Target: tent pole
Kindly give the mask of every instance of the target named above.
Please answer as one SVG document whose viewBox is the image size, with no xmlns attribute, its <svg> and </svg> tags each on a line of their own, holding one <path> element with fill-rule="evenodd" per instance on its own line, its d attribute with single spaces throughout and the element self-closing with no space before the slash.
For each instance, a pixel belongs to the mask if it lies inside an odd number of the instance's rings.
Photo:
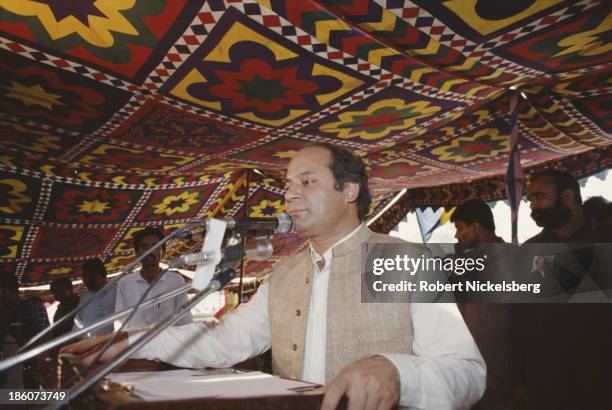
<svg viewBox="0 0 612 410">
<path fill-rule="evenodd" d="M 245 197 L 244 201 L 245 213 L 245 217 L 249 218 L 250 198 L 250 185 L 252 173 L 250 168 L 247 168 L 246 172 L 245 181 Z M 243 287 L 244 265 L 244 259 L 241 259 L 240 264 L 239 288 L 238 293 L 238 302 L 237 306 L 241 305 L 243 293 Z M 246 237 L 242 237 L 243 245 L 246 245 Z"/>
</svg>

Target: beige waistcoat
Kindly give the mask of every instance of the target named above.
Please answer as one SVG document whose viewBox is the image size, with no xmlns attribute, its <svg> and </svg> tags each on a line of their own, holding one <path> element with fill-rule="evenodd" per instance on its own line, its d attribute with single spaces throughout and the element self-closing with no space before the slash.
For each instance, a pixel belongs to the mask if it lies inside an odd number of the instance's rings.
<svg viewBox="0 0 612 410">
<path fill-rule="evenodd" d="M 398 241 L 388 236 L 372 233 L 365 225 L 348 240 L 333 248 L 327 300 L 326 352 L 321 352 L 325 357 L 325 375 L 328 382 L 337 376 L 342 368 L 359 359 L 381 353 L 395 353 L 412 354 L 413 329 L 409 303 L 361 303 L 362 284 L 361 280 L 362 244 L 367 253 L 368 243 L 385 243 Z M 301 379 L 304 356 L 304 348 L 313 279 L 313 267 L 308 248 L 287 260 L 270 276 L 268 305 L 272 339 L 272 364 L 274 373 L 284 377 Z"/>
</svg>

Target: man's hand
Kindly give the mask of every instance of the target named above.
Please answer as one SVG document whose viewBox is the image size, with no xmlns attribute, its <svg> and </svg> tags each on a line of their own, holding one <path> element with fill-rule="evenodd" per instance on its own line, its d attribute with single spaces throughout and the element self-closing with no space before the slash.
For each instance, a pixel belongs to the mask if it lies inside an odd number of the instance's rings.
<svg viewBox="0 0 612 410">
<path fill-rule="evenodd" d="M 345 367 L 336 378 L 326 386 L 321 410 L 334 410 L 344 395 L 348 396 L 348 410 L 376 410 L 389 409 L 399 402 L 400 396 L 400 378 L 398 370 L 389 360 L 382 356 L 376 356 L 362 359 Z"/>
<path fill-rule="evenodd" d="M 61 355 L 73 355 L 72 363 L 80 367 L 89 366 L 105 343 L 114 335 L 112 334 L 108 334 L 99 336 L 68 345 L 62 348 L 59 353 Z M 111 360 L 123 350 L 128 347 L 128 341 L 127 332 L 120 332 L 113 343 L 98 360 L 97 364 L 105 364 Z"/>
</svg>

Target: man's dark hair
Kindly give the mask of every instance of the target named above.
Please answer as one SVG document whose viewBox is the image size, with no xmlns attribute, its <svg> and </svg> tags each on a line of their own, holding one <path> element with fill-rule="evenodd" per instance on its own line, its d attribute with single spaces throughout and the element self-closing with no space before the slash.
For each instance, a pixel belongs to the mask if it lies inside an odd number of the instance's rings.
<svg viewBox="0 0 612 410">
<path fill-rule="evenodd" d="M 73 285 L 72 286 L 72 282 L 69 278 L 63 277 L 65 278 L 59 278 L 52 281 L 50 286 L 51 290 L 56 289 L 72 289 Z"/>
<path fill-rule="evenodd" d="M 10 273 L 0 274 L 0 289 L 16 291 L 18 291 L 18 280 L 16 276 L 14 274 Z"/>
<path fill-rule="evenodd" d="M 160 229 L 153 227 L 147 227 L 133 234 L 133 246 L 135 250 L 138 250 L 139 246 L 143 239 L 147 236 L 154 236 L 161 240 L 164 238 L 164 234 Z M 165 250 L 165 245 L 166 244 L 162 245 L 162 250 Z"/>
<path fill-rule="evenodd" d="M 88 272 L 96 273 L 100 276 L 104 278 L 106 277 L 107 273 L 105 266 L 101 259 L 97 258 L 93 258 L 85 261 L 82 266 L 82 270 Z"/>
<path fill-rule="evenodd" d="M 552 179 L 555 186 L 556 192 L 558 197 L 560 197 L 562 192 L 568 189 L 573 190 L 577 204 L 581 206 L 582 201 L 579 184 L 575 177 L 573 177 L 570 173 L 563 171 L 550 168 L 536 173 L 532 175 L 531 180 L 532 181 L 539 178 L 548 176 Z"/>
<path fill-rule="evenodd" d="M 484 228 L 491 232 L 495 232 L 495 225 L 492 212 L 489 206 L 481 199 L 475 198 L 467 201 L 457 207 L 451 216 L 451 221 L 453 222 L 460 221 L 466 223 L 479 223 Z"/>
<path fill-rule="evenodd" d="M 345 183 L 357 183 L 359 186 L 359 192 L 357 200 L 358 214 L 359 219 L 363 221 L 368 214 L 371 201 L 371 195 L 368 186 L 368 176 L 365 164 L 361 158 L 348 150 L 326 142 L 310 144 L 308 147 L 318 147 L 326 149 L 330 152 L 331 156 L 330 170 L 331 170 L 335 180 L 334 190 L 341 191 L 344 189 Z"/>
</svg>

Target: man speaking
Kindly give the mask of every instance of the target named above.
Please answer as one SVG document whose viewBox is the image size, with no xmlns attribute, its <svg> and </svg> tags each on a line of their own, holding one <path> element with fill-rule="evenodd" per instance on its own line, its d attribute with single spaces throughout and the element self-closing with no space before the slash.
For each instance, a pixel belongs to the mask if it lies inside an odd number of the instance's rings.
<svg viewBox="0 0 612 410">
<path fill-rule="evenodd" d="M 300 151 L 289 164 L 286 176 L 286 210 L 293 218 L 295 230 L 309 241 L 309 247 L 285 261 L 275 269 L 250 302 L 229 313 L 218 326 L 211 328 L 196 323 L 167 329 L 132 357 L 159 360 L 182 367 L 228 367 L 272 348 L 273 371 L 281 376 L 326 384 L 322 410 L 335 409 L 343 395 L 348 397 L 349 409 L 388 409 L 396 404 L 423 409 L 468 408 L 482 396 L 485 386 L 485 364 L 455 304 L 397 303 L 361 303 L 361 252 L 363 243 L 389 242 L 389 237 L 371 232 L 364 223 L 370 203 L 366 169 L 362 160 L 350 152 L 330 144 L 315 144 Z M 62 351 L 79 355 L 84 364 L 90 363 L 94 355 L 86 353 L 109 338 L 101 336 L 66 347 Z M 107 362 L 142 333 L 122 334 L 100 360 Z"/>
</svg>

